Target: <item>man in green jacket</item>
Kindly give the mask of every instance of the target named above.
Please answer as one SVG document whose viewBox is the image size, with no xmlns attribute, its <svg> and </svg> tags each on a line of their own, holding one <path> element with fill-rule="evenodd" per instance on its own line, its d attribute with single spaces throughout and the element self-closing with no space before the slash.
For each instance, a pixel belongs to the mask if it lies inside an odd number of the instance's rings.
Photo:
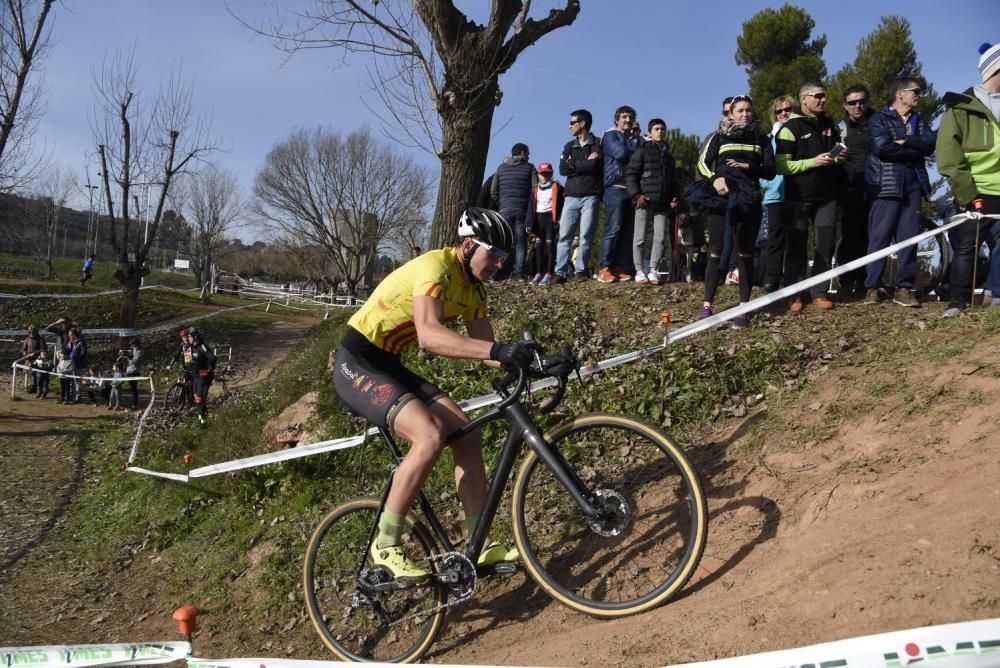
<svg viewBox="0 0 1000 668">
<path fill-rule="evenodd" d="M 980 48 L 979 68 L 982 82 L 961 94 L 949 92 L 943 98 L 946 109 L 942 117 L 936 144 L 936 152 L 939 170 L 949 181 L 956 203 L 962 211 L 975 208 L 986 214 L 1000 215 L 1000 45 L 983 44 Z M 950 268 L 951 296 L 949 306 L 943 317 L 958 316 L 972 296 L 972 269 L 976 255 L 976 240 L 987 241 L 993 250 L 993 260 L 988 285 L 996 302 L 1000 304 L 1000 222 L 992 218 L 960 225 L 951 231 L 950 238 L 955 252 Z"/>
</svg>

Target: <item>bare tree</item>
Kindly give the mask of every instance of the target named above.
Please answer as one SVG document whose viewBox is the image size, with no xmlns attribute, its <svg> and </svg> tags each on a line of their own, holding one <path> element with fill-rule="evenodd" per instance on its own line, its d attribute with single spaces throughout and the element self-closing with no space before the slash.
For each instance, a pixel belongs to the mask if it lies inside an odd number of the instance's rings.
<svg viewBox="0 0 1000 668">
<path fill-rule="evenodd" d="M 254 182 L 255 210 L 263 226 L 295 246 L 323 248 L 327 259 L 353 292 L 366 274 L 378 251 L 400 232 L 421 223 L 430 199 L 431 180 L 428 171 L 390 145 L 379 143 L 367 128 L 355 131 L 345 138 L 333 130 L 318 128 L 313 130 L 298 130 L 271 150 Z"/>
<path fill-rule="evenodd" d="M 133 54 L 118 54 L 104 64 L 102 71 L 94 76 L 96 102 L 92 126 L 97 143 L 107 220 L 104 227 L 108 232 L 116 266 L 115 277 L 122 286 L 120 321 L 122 327 L 134 327 L 140 287 L 143 277 L 149 273 L 148 259 L 175 179 L 195 160 L 200 159 L 213 148 L 208 142 L 206 127 L 192 120 L 192 88 L 182 83 L 179 72 L 174 72 L 147 105 L 137 88 Z M 156 196 L 155 210 L 148 220 L 141 221 L 133 189 L 146 184 Z"/>
<path fill-rule="evenodd" d="M 226 234 L 233 229 L 243 212 L 245 203 L 236 174 L 213 165 L 199 173 L 188 176 L 189 186 L 189 218 L 193 227 L 192 254 L 193 269 L 199 288 L 211 279 L 211 267 L 223 247 Z"/>
<path fill-rule="evenodd" d="M 36 175 L 44 160 L 33 155 L 32 139 L 39 119 L 44 110 L 44 95 L 37 77 L 31 77 L 32 70 L 45 55 L 48 50 L 51 31 L 45 26 L 54 0 L 4 0 L 0 6 L 0 106 L 0 191 L 10 191 L 24 184 Z"/>
<path fill-rule="evenodd" d="M 35 220 L 36 230 L 41 233 L 41 251 L 44 256 L 46 265 L 46 278 L 52 277 L 53 271 L 52 259 L 55 245 L 58 237 L 58 226 L 61 213 L 70 196 L 77 190 L 74 175 L 68 170 L 56 169 L 51 171 L 37 183 L 34 193 L 33 217 Z"/>
<path fill-rule="evenodd" d="M 369 57 L 372 85 L 386 112 L 379 117 L 408 134 L 413 143 L 433 151 L 442 163 L 430 241 L 435 248 L 455 242 L 455 224 L 462 209 L 475 200 L 485 170 L 494 110 L 502 99 L 498 77 L 510 69 L 522 52 L 552 30 L 572 24 L 580 10 L 580 0 L 566 0 L 563 9 L 552 9 L 542 20 L 528 18 L 532 0 L 492 0 L 489 21 L 484 25 L 473 22 L 449 0 L 310 0 L 305 11 L 282 10 L 274 21 L 254 23 L 245 19 L 237 19 L 255 32 L 272 38 L 277 47 L 291 54 L 303 49 L 333 48 L 344 57 L 356 53 Z"/>
</svg>

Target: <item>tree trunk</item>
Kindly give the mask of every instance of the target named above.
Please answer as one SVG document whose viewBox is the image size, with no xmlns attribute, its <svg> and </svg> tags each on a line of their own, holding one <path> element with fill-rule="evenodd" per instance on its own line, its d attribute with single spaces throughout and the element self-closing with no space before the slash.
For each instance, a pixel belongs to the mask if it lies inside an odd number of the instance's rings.
<svg viewBox="0 0 1000 668">
<path fill-rule="evenodd" d="M 444 115 L 444 154 L 441 159 L 441 174 L 430 239 L 430 248 L 442 248 L 456 243 L 458 221 L 464 209 L 474 204 L 482 184 L 485 170 L 496 97 L 499 87 L 495 78 L 469 106 L 455 105 L 448 108 Z"/>
<path fill-rule="evenodd" d="M 143 277 L 150 272 L 146 269 L 140 272 L 135 265 L 128 265 L 126 270 L 119 268 L 115 273 L 115 277 L 122 286 L 122 298 L 120 307 L 119 326 L 128 329 L 135 328 L 137 317 L 137 311 L 139 296 L 139 290 Z"/>
</svg>

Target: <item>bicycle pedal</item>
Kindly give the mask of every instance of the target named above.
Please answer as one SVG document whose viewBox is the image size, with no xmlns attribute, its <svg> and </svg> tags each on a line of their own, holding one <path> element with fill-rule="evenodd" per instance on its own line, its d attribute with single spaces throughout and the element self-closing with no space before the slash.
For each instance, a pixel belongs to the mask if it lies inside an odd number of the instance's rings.
<svg viewBox="0 0 1000 668">
<path fill-rule="evenodd" d="M 477 576 L 483 577 L 495 575 L 506 575 L 515 573 L 519 570 L 516 563 L 507 562 L 482 566 L 477 566 Z"/>
</svg>

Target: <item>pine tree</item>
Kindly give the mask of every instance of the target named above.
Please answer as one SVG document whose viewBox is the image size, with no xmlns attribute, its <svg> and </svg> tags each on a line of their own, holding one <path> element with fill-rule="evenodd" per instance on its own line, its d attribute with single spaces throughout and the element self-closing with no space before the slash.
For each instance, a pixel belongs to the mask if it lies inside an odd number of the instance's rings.
<svg viewBox="0 0 1000 668">
<path fill-rule="evenodd" d="M 858 54 L 853 63 L 843 66 L 834 76 L 829 89 L 830 100 L 826 111 L 839 120 L 844 114 L 842 103 L 843 92 L 852 85 L 858 83 L 864 84 L 870 90 L 869 105 L 877 110 L 886 105 L 893 80 L 898 77 L 911 77 L 921 82 L 923 94 L 918 111 L 923 117 L 930 118 L 936 115 L 940 100 L 932 85 L 922 77 L 922 65 L 918 60 L 911 36 L 911 27 L 908 20 L 899 16 L 883 16 L 877 28 L 858 42 Z"/>
<path fill-rule="evenodd" d="M 749 90 L 757 109 L 766 109 L 772 100 L 780 95 L 790 94 L 796 97 L 799 87 L 808 80 L 822 81 L 828 72 L 822 54 L 827 42 L 825 35 L 810 39 L 816 23 L 805 10 L 793 5 L 786 4 L 777 10 L 768 8 L 759 12 L 743 24 L 743 32 L 737 39 L 736 63 L 747 67 Z"/>
</svg>

